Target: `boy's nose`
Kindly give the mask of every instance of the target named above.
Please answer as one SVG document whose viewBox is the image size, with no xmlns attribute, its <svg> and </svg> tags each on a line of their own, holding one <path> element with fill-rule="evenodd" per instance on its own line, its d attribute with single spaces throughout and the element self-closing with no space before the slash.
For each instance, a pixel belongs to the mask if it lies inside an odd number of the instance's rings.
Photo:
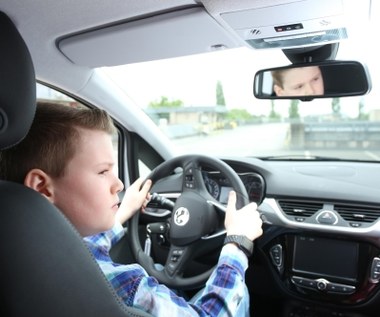
<svg viewBox="0 0 380 317">
<path fill-rule="evenodd" d="M 305 91 L 305 95 L 310 95 L 314 94 L 314 87 L 313 89 L 312 85 L 308 84 L 307 86 L 306 84 Z"/>
<path fill-rule="evenodd" d="M 116 186 L 113 187 L 115 188 L 117 193 L 121 192 L 124 188 L 124 185 L 122 181 L 118 178 L 117 177 Z"/>
</svg>

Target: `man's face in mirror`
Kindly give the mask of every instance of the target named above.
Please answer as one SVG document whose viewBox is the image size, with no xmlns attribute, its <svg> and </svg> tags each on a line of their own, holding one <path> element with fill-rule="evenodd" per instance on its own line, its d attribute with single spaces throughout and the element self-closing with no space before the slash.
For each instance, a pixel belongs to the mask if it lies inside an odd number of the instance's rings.
<svg viewBox="0 0 380 317">
<path fill-rule="evenodd" d="M 324 87 L 323 78 L 319 66 L 310 66 L 308 67 L 302 67 L 290 69 L 280 70 L 273 72 L 272 73 L 274 84 L 273 88 L 276 95 L 279 96 L 294 96 L 317 95 L 324 95 Z"/>
</svg>

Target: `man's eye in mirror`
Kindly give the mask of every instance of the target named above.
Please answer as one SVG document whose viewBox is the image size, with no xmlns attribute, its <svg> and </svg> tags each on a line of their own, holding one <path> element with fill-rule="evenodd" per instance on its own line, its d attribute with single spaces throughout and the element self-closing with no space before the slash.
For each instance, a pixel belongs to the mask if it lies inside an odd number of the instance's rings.
<svg viewBox="0 0 380 317">
<path fill-rule="evenodd" d="M 262 70 L 256 73 L 254 83 L 254 94 L 257 99 L 277 99 L 286 98 L 306 100 L 311 100 L 315 98 L 325 98 L 361 95 L 366 94 L 370 89 L 368 76 L 362 64 L 354 61 L 327 61 L 329 62 L 314 63 L 288 66 Z"/>
</svg>

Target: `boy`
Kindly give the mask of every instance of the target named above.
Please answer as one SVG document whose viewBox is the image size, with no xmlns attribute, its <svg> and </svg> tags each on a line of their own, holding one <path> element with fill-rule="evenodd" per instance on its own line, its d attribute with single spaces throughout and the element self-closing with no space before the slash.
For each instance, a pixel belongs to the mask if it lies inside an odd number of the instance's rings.
<svg viewBox="0 0 380 317">
<path fill-rule="evenodd" d="M 248 297 L 244 281 L 244 273 L 248 264 L 246 255 L 233 243 L 228 243 L 223 247 L 217 268 L 208 281 L 204 290 L 192 304 L 188 302 L 148 275 L 139 264 L 125 265 L 113 263 L 108 253 L 113 243 L 121 239 L 125 232 L 121 225 L 143 206 L 149 196 L 151 181 L 136 180 L 127 190 L 120 206 L 118 194 L 123 188 L 123 184 L 113 172 L 114 163 L 114 154 L 111 135 L 115 128 L 110 118 L 103 110 L 75 108 L 49 103 L 38 103 L 34 122 L 26 138 L 16 146 L 1 152 L 0 161 L 0 178 L 19 182 L 39 192 L 60 209 L 73 224 L 85 239 L 104 273 L 126 305 L 140 308 L 156 316 L 239 316 L 248 315 Z M 235 210 L 236 196 L 232 191 L 229 197 L 225 223 L 228 235 L 244 235 L 251 241 L 262 234 L 261 221 L 254 204 L 250 204 L 239 210 Z"/>
<path fill-rule="evenodd" d="M 273 87 L 274 91 L 277 96 L 297 96 L 320 95 L 324 95 L 324 83 L 322 74 L 320 68 L 317 66 L 309 66 L 305 67 L 301 67 L 289 69 L 273 71 L 272 76 L 274 84 Z"/>
</svg>

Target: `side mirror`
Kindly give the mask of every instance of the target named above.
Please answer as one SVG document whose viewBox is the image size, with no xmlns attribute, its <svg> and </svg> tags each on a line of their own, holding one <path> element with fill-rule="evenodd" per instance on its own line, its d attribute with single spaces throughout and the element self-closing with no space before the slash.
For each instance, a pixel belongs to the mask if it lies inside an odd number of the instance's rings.
<svg viewBox="0 0 380 317">
<path fill-rule="evenodd" d="M 258 71 L 255 75 L 253 88 L 254 96 L 259 99 L 299 99 L 303 101 L 309 101 L 315 98 L 326 98 L 352 96 L 363 95 L 369 92 L 370 88 L 370 82 L 369 77 L 365 68 L 362 64 L 356 61 L 327 61 L 315 63 L 306 63 L 268 69 Z"/>
</svg>

